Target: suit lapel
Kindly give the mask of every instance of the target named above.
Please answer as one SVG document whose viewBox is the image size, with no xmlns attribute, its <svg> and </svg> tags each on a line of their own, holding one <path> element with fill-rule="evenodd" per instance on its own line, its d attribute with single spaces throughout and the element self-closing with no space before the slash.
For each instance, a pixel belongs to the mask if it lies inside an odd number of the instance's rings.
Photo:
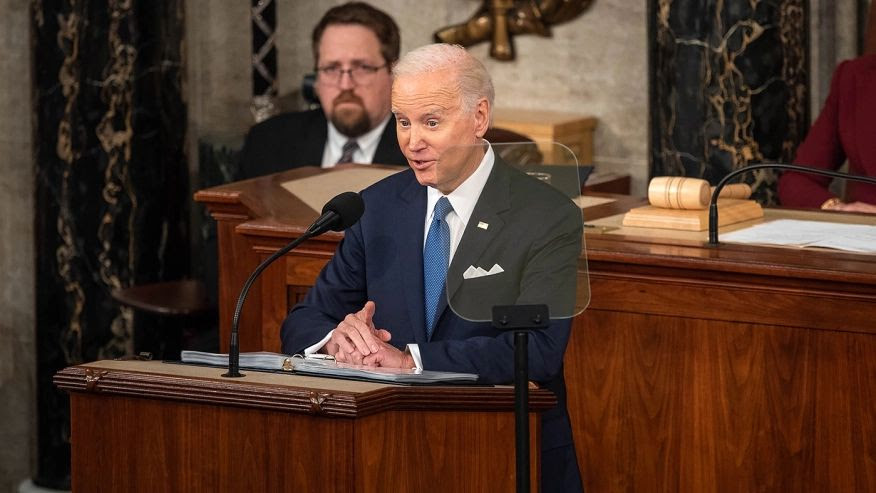
<svg viewBox="0 0 876 493">
<path fill-rule="evenodd" d="M 477 263 L 485 249 L 493 242 L 503 228 L 505 222 L 501 217 L 501 213 L 510 209 L 509 178 L 505 165 L 497 156 L 491 173 L 477 202 L 449 268 L 447 278 L 447 299 L 453 299 L 454 295 L 461 285 L 464 271 L 471 265 L 478 267 Z M 493 265 L 480 265 L 486 269 L 490 269 Z M 485 229 L 478 226 L 482 223 L 489 226 Z"/>
<path fill-rule="evenodd" d="M 399 147 L 396 130 L 396 122 L 394 116 L 391 116 L 383 131 L 374 155 L 373 162 L 379 164 L 402 165 L 406 165 L 406 161 L 404 160 Z M 401 163 L 399 161 L 401 156 Z"/>
<path fill-rule="evenodd" d="M 304 165 L 321 166 L 323 155 L 328 137 L 327 121 L 321 109 L 317 109 L 312 124 L 306 126 L 305 131 L 305 137 L 301 142 L 300 154 L 295 157 L 296 161 Z"/>
<path fill-rule="evenodd" d="M 402 280 L 402 290 L 416 343 L 421 344 L 426 342 L 425 329 L 423 274 L 423 242 L 426 201 L 426 188 L 420 185 L 413 177 L 408 185 L 399 193 L 402 204 L 396 229 L 399 233 L 400 258 L 397 264 L 401 270 L 398 277 Z"/>
</svg>

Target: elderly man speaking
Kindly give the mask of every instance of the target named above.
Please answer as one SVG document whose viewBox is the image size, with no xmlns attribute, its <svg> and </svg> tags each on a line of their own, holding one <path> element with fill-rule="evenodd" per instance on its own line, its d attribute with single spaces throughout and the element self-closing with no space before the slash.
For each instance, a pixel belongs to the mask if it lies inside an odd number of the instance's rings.
<svg viewBox="0 0 876 493">
<path fill-rule="evenodd" d="M 484 384 L 513 382 L 513 334 L 497 330 L 487 322 L 491 305 L 549 303 L 552 315 L 571 316 L 582 231 L 580 210 L 562 193 L 506 165 L 483 138 L 490 123 L 494 94 L 492 82 L 484 66 L 460 46 L 433 44 L 409 52 L 394 66 L 391 98 L 399 145 L 411 169 L 391 176 L 362 191 L 366 209 L 361 220 L 350 229 L 304 301 L 293 308 L 282 326 L 283 351 L 287 353 L 321 352 L 333 355 L 338 361 L 369 365 L 477 373 Z M 529 377 L 557 393 L 559 405 L 542 416 L 542 491 L 581 491 L 581 484 L 566 406 L 562 362 L 572 322 L 568 319 L 553 320 L 548 328 L 532 333 L 529 344 Z M 494 266 L 502 267 L 491 275 L 467 276 L 470 266 Z"/>
</svg>

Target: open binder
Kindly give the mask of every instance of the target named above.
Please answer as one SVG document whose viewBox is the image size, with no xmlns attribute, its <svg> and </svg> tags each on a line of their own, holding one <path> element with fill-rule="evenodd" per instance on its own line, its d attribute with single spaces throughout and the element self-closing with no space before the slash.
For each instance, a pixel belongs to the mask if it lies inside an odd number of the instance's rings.
<svg viewBox="0 0 876 493">
<path fill-rule="evenodd" d="M 371 367 L 337 362 L 330 356 L 320 354 L 306 355 L 291 355 L 269 352 L 241 352 L 240 357 L 240 368 L 243 369 L 278 372 L 287 372 L 293 374 L 406 384 L 426 384 L 475 383 L 478 378 L 477 374 L 398 368 Z M 228 354 L 183 350 L 181 354 L 181 363 L 222 367 L 228 365 Z"/>
</svg>

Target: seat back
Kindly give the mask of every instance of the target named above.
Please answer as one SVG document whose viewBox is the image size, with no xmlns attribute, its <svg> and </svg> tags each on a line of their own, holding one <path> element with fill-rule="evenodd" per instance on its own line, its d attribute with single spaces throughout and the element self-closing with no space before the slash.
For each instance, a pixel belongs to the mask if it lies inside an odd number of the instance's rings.
<svg viewBox="0 0 876 493">
<path fill-rule="evenodd" d="M 517 165 L 534 164 L 543 164 L 543 156 L 534 142 L 532 138 L 508 129 L 496 127 L 492 127 L 487 130 L 483 138 L 492 144 L 530 143 L 533 145 L 509 146 L 497 146 L 498 154 L 508 163 Z"/>
</svg>

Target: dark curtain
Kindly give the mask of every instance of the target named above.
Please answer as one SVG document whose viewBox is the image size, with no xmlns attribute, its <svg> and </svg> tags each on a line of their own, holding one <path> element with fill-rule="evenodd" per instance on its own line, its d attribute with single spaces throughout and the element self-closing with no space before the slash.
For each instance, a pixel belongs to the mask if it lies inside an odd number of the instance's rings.
<svg viewBox="0 0 876 493">
<path fill-rule="evenodd" d="M 807 2 L 803 0 L 728 0 L 652 0 L 649 6 L 651 105 L 652 176 L 676 175 L 704 178 L 714 184 L 732 170 L 759 162 L 791 162 L 796 148 L 808 130 L 808 115 Z M 752 185 L 756 197 L 763 203 L 774 203 L 776 173 L 766 170 L 744 175 L 744 181 Z"/>
<path fill-rule="evenodd" d="M 33 31 L 36 182 L 37 318 L 38 467 L 34 481 L 41 486 L 69 488 L 70 457 L 68 400 L 52 384 L 52 377 L 57 370 L 73 364 L 139 352 L 138 334 L 150 328 L 139 327 L 133 311 L 112 301 L 111 289 L 151 281 L 179 278 L 188 274 L 188 169 L 184 151 L 186 112 L 182 86 L 183 0 L 44 0 L 32 2 Z"/>
</svg>

